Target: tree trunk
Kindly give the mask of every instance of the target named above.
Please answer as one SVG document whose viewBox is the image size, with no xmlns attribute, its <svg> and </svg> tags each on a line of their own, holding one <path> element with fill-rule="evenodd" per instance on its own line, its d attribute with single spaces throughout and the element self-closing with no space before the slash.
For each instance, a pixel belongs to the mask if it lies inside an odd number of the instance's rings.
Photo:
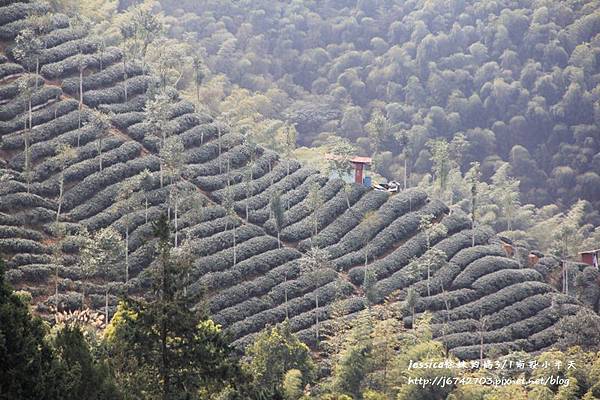
<svg viewBox="0 0 600 400">
<path fill-rule="evenodd" d="M 145 196 L 145 223 L 148 223 L 148 199 L 146 193 Z"/>
<path fill-rule="evenodd" d="M 348 211 L 351 207 L 349 197 L 349 190 L 351 190 L 347 187 L 344 188 L 346 200 Z"/>
<path fill-rule="evenodd" d="M 129 101 L 128 100 L 128 96 L 126 80 L 127 80 L 126 63 L 126 57 L 127 56 L 123 55 L 123 83 L 125 102 Z"/>
<path fill-rule="evenodd" d="M 83 70 L 81 67 L 79 70 L 79 98 L 78 119 L 78 129 L 81 129 L 81 115 L 83 103 L 83 91 L 82 87 L 83 87 L 82 83 L 83 75 Z M 80 132 L 78 132 L 77 139 L 77 148 L 79 148 L 80 144 Z"/>
<path fill-rule="evenodd" d="M 55 267 L 55 305 L 58 312 L 58 297 L 59 289 L 58 291 L 59 286 L 58 279 L 59 281 L 58 268 L 58 264 L 56 264 Z"/>
<path fill-rule="evenodd" d="M 319 304 L 318 295 L 319 294 L 315 293 L 315 300 L 316 306 L 315 310 L 316 328 L 316 341 L 318 345 L 319 339 L 319 321 L 318 312 Z"/>
<path fill-rule="evenodd" d="M 405 154 L 404 161 L 404 174 L 403 185 L 405 191 L 407 188 L 407 161 L 406 156 Z"/>
<path fill-rule="evenodd" d="M 175 237 L 174 241 L 175 247 L 176 249 L 178 246 L 178 200 L 176 197 L 175 202 L 175 206 L 174 210 L 175 216 L 174 215 L 175 233 Z"/>
<path fill-rule="evenodd" d="M 99 171 L 101 172 L 103 169 L 103 164 L 102 147 L 103 145 L 102 136 L 99 140 L 98 150 L 99 160 Z"/>
<path fill-rule="evenodd" d="M 168 372 L 169 364 L 168 360 L 167 347 L 167 335 L 166 312 L 163 304 L 163 314 L 161 324 L 161 331 L 160 335 L 161 339 L 161 359 L 162 363 L 161 368 L 161 375 L 163 386 L 163 400 L 169 400 L 169 394 L 170 378 Z"/>
<path fill-rule="evenodd" d="M 35 85 L 35 90 L 39 89 L 38 88 L 38 84 L 39 70 L 39 56 L 36 56 L 36 68 Z"/>
<path fill-rule="evenodd" d="M 428 262 L 427 269 L 427 289 L 428 297 L 431 296 L 430 285 L 430 271 L 430 265 Z"/>
<path fill-rule="evenodd" d="M 284 275 L 284 294 L 285 304 L 286 322 L 289 318 L 288 301 L 287 282 L 287 275 L 288 274 Z"/>
<path fill-rule="evenodd" d="M 162 162 L 161 160 L 159 164 L 160 174 L 160 187 L 163 188 L 164 181 L 163 172 L 163 167 Z"/>
<path fill-rule="evenodd" d="M 59 188 L 59 197 L 57 210 L 56 219 L 56 223 L 60 222 L 59 221 L 62 205 L 63 198 L 64 184 L 64 165 L 63 168 L 61 172 L 61 178 Z"/>
<path fill-rule="evenodd" d="M 162 267 L 161 271 L 162 275 L 162 290 L 160 294 L 161 316 L 160 328 L 161 358 L 160 374 L 161 376 L 163 387 L 163 400 L 168 400 L 169 396 L 170 377 L 168 372 L 169 366 L 167 340 L 168 336 L 167 315 L 168 317 L 166 304 L 170 299 L 170 293 L 168 292 L 167 275 L 167 257 L 164 252 L 161 256 L 162 262 L 161 261 Z"/>
<path fill-rule="evenodd" d="M 482 329 L 480 332 L 480 367 L 482 366 L 483 362 L 483 357 L 484 341 L 483 330 L 483 326 Z"/>
<path fill-rule="evenodd" d="M 29 142 L 29 133 L 24 134 L 25 152 L 25 165 L 26 183 L 26 187 L 27 193 L 30 193 L 31 177 L 31 168 Z"/>
<path fill-rule="evenodd" d="M 126 226 L 125 249 L 125 282 L 127 283 L 129 279 L 129 259 L 128 255 L 129 251 L 129 224 L 127 221 Z"/>
<path fill-rule="evenodd" d="M 249 212 L 248 197 L 249 197 L 247 194 L 245 204 L 245 218 L 247 223 L 249 223 Z"/>
<path fill-rule="evenodd" d="M 280 232 L 279 228 L 278 227 L 277 232 L 278 248 L 280 249 L 281 247 Z"/>
<path fill-rule="evenodd" d="M 236 231 L 237 229 L 234 220 L 233 227 L 233 265 L 235 266 L 237 261 L 236 252 Z"/>
<path fill-rule="evenodd" d="M 105 325 L 108 325 L 109 321 L 109 316 L 108 301 L 108 297 L 109 289 L 105 290 Z"/>
<path fill-rule="evenodd" d="M 472 240 L 472 247 L 476 246 L 475 245 L 475 229 L 474 231 L 476 216 L 476 200 L 475 195 L 473 195 L 471 201 L 471 220 Z M 475 193 L 475 189 L 471 189 L 474 191 Z"/>
<path fill-rule="evenodd" d="M 27 193 L 31 192 L 30 191 L 31 176 L 31 159 L 29 145 L 29 136 L 32 130 L 32 101 L 31 96 L 29 96 L 28 103 L 28 108 L 29 130 L 25 135 L 25 164 L 27 184 Z M 37 84 L 37 75 L 36 77 L 36 86 Z"/>
<path fill-rule="evenodd" d="M 218 140 L 218 158 L 219 172 L 221 175 L 222 171 L 222 159 L 221 161 L 222 148 L 221 131 L 220 126 L 217 126 Z"/>
</svg>

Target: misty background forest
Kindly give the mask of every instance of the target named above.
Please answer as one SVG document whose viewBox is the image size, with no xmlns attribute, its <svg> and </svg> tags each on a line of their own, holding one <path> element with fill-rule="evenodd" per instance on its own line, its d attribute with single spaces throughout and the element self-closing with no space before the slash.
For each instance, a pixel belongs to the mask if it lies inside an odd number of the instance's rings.
<svg viewBox="0 0 600 400">
<path fill-rule="evenodd" d="M 600 2 L 593 0 L 365 0 L 273 1 L 2 0 L 0 8 L 0 399 L 184 399 L 389 400 L 600 399 L 600 130 Z M 421 361 L 460 363 L 470 368 L 408 370 L 409 364 Z M 564 383 L 506 383 L 510 379 L 542 379 L 552 374 Z M 448 385 L 415 385 L 408 378 L 441 379 Z M 501 370 L 487 367 L 517 361 L 528 367 Z"/>
</svg>

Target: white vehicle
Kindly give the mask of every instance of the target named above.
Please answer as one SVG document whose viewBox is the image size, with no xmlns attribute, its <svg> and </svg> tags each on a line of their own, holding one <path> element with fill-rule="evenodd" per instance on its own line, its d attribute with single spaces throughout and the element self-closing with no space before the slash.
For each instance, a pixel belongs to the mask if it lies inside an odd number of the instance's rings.
<svg viewBox="0 0 600 400">
<path fill-rule="evenodd" d="M 378 183 L 373 184 L 373 189 L 377 191 L 383 191 L 391 193 L 395 193 L 399 191 L 401 186 L 399 182 L 395 181 L 391 181 L 387 183 L 376 184 Z"/>
</svg>

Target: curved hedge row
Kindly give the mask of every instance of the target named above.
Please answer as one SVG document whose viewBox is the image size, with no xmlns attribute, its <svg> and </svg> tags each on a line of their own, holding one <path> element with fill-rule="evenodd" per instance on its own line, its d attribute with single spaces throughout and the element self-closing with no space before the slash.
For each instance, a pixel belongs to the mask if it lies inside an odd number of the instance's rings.
<svg viewBox="0 0 600 400">
<path fill-rule="evenodd" d="M 64 173 L 65 183 L 79 181 L 92 174 L 99 171 L 100 165 L 100 156 L 102 159 L 102 165 L 103 169 L 119 163 L 125 162 L 134 158 L 140 154 L 141 148 L 137 143 L 131 141 L 125 142 L 121 138 L 111 137 L 102 140 L 102 150 L 101 155 L 98 155 L 98 140 L 87 143 L 77 150 L 77 157 L 72 164 L 65 168 Z M 45 160 L 36 166 L 33 175 L 34 181 L 53 181 L 58 185 L 61 166 L 59 161 L 51 158 Z"/>
<path fill-rule="evenodd" d="M 27 112 L 29 105 L 28 100 L 23 97 L 18 97 L 9 103 L 0 105 L 0 120 L 7 121 L 17 117 L 19 114 Z M 62 90 L 58 87 L 47 85 L 43 85 L 37 89 L 39 90 L 34 91 L 31 97 L 32 107 L 36 107 L 45 104 L 51 100 L 55 100 L 62 94 Z"/>
<path fill-rule="evenodd" d="M 315 296 L 318 296 L 320 305 L 323 306 L 333 301 L 341 294 L 350 294 L 353 290 L 353 286 L 347 282 L 343 281 L 342 288 L 337 281 L 330 283 L 300 297 L 290 300 L 287 305 L 281 304 L 276 307 L 269 309 L 244 319 L 229 326 L 226 330 L 235 338 L 240 338 L 251 333 L 257 332 L 268 323 L 275 323 L 283 321 L 286 316 L 286 307 L 290 317 L 298 315 L 315 308 Z"/>
<path fill-rule="evenodd" d="M 294 242 L 298 242 L 311 236 L 314 232 L 314 220 L 317 220 L 317 227 L 319 231 L 331 223 L 340 215 L 348 210 L 348 200 L 351 207 L 369 190 L 363 186 L 353 185 L 347 193 L 344 189 L 340 190 L 328 201 L 319 208 L 316 212 L 297 222 L 288 226 L 282 230 L 281 235 L 282 240 Z"/>
<path fill-rule="evenodd" d="M 471 286 L 475 289 L 483 293 L 490 293 L 519 282 L 534 281 L 544 282 L 542 276 L 536 271 L 532 269 L 505 269 L 496 271 L 481 277 L 474 281 Z"/>
<path fill-rule="evenodd" d="M 4 63 L 0 64 L 0 79 L 3 79 L 14 75 L 19 74 L 24 72 L 24 69 L 20 64 L 8 63 Z"/>
<path fill-rule="evenodd" d="M 57 63 L 67 58 L 80 54 L 87 54 L 94 53 L 98 47 L 98 40 L 91 39 L 88 37 L 83 37 L 81 38 L 64 42 L 55 46 L 48 48 L 42 50 L 38 58 L 40 67 L 47 64 Z M 35 60 L 31 59 L 32 60 L 24 60 L 23 64 L 26 68 L 35 70 Z"/>
<path fill-rule="evenodd" d="M 4 25 L 15 21 L 24 19 L 28 16 L 33 13 L 47 13 L 50 11 L 48 3 L 39 3 L 17 2 L 14 3 L 10 4 L 0 7 L 0 25 Z"/>
<path fill-rule="evenodd" d="M 486 325 L 491 329 L 497 329 L 519 321 L 524 318 L 529 318 L 552 304 L 552 299 L 557 294 L 549 292 L 531 296 L 516 302 L 486 317 Z"/>
<path fill-rule="evenodd" d="M 236 210 L 242 209 L 241 205 L 244 205 L 244 210 L 247 201 L 249 210 L 260 209 L 265 208 L 269 206 L 272 194 L 276 191 L 280 193 L 284 193 L 300 185 L 311 176 L 317 174 L 316 170 L 309 168 L 299 168 L 295 170 L 291 168 L 289 177 L 284 175 L 281 179 L 274 181 L 270 184 L 269 177 L 270 176 L 275 179 L 279 177 L 269 174 L 265 175 L 261 178 L 260 186 L 258 187 L 253 183 L 250 188 L 253 189 L 262 190 L 260 192 L 247 199 L 241 201 L 236 204 Z M 241 190 L 246 189 L 245 185 L 243 182 L 240 187 Z M 284 202 L 281 206 L 285 207 Z"/>
<path fill-rule="evenodd" d="M 128 101 L 121 103 L 105 104 L 98 106 L 98 110 L 108 113 L 120 114 L 128 112 L 143 112 L 147 100 L 147 96 L 145 94 L 141 95 L 133 96 L 128 96 Z"/>
<path fill-rule="evenodd" d="M 377 217 L 382 224 L 388 221 L 392 221 L 406 213 L 420 208 L 425 202 L 427 196 L 424 192 L 416 190 L 407 190 L 392 196 L 377 209 Z M 314 245 L 322 248 L 336 244 L 342 237 L 357 225 L 358 225 L 366 212 L 372 210 L 369 208 L 359 209 L 358 214 L 349 213 L 345 213 L 341 216 L 332 224 L 327 227 L 313 238 Z M 310 243 L 306 240 L 299 243 L 299 248 L 303 250 L 310 248 Z M 357 203 L 358 207 L 362 200 Z M 382 193 L 373 191 L 372 193 Z"/>
<path fill-rule="evenodd" d="M 288 301 L 316 289 L 317 287 L 325 285 L 336 279 L 337 275 L 334 271 L 329 270 L 328 273 L 324 273 L 315 281 L 302 276 L 295 280 L 282 283 L 275 287 L 266 295 L 260 298 L 254 297 L 230 307 L 224 309 L 215 314 L 214 317 L 220 323 L 228 325 L 246 318 L 250 315 L 256 314 L 274 306 L 285 302 L 285 294 L 287 289 Z"/>
<path fill-rule="evenodd" d="M 40 241 L 43 239 L 43 235 L 37 231 L 17 226 L 8 226 L 0 225 L 0 239 L 6 239 L 10 238 L 21 239 L 27 239 L 35 241 Z"/>
<path fill-rule="evenodd" d="M 77 110 L 66 114 L 44 124 L 40 125 L 34 127 L 29 135 L 29 142 L 31 146 L 32 159 L 34 155 L 34 146 L 37 144 L 48 145 L 48 143 L 43 143 L 59 137 L 64 134 L 71 134 L 79 127 L 80 121 L 82 126 L 89 121 L 90 114 L 84 111 L 80 114 Z M 6 135 L 2 137 L 2 148 L 6 150 L 11 150 L 24 149 L 25 146 L 24 137 L 21 132 L 17 132 Z M 90 130 L 88 126 L 81 129 Z"/>
<path fill-rule="evenodd" d="M 273 249 L 268 252 L 268 258 L 261 254 L 248 258 L 223 271 L 211 272 L 204 275 L 195 282 L 190 289 L 211 288 L 225 288 L 230 287 L 250 277 L 263 274 L 278 265 L 282 265 L 299 257 L 298 253 L 291 249 Z"/>
<path fill-rule="evenodd" d="M 43 107 L 32 112 L 32 126 L 36 126 L 44 124 L 78 109 L 78 104 L 76 100 L 70 99 L 65 99 L 57 102 L 51 107 Z M 9 121 L 0 121 L 0 136 L 18 131 L 23 131 L 25 123 L 29 124 L 28 112 L 19 115 Z"/>
<path fill-rule="evenodd" d="M 89 75 L 85 75 L 82 82 L 82 85 L 84 93 L 91 90 L 95 90 L 121 83 L 124 76 L 124 70 L 123 63 L 117 63 L 107 67 L 102 70 Z M 65 92 L 74 96 L 78 96 L 80 87 L 79 77 L 70 77 L 72 78 L 67 78 L 62 81 L 62 87 Z M 125 68 L 128 78 L 144 74 L 141 64 L 136 62 L 127 62 Z"/>
<path fill-rule="evenodd" d="M 295 279 L 300 273 L 299 267 L 297 261 L 291 261 L 273 268 L 263 275 L 248 281 L 242 282 L 229 288 L 222 290 L 211 298 L 209 302 L 211 311 L 214 313 L 243 301 L 250 297 L 257 297 L 265 294 L 274 287 L 288 279 Z"/>
<path fill-rule="evenodd" d="M 85 104 L 91 107 L 98 107 L 99 105 L 125 102 L 125 93 L 129 96 L 133 96 L 145 93 L 153 79 L 145 75 L 130 77 L 126 81 L 119 85 L 101 89 L 85 91 L 83 95 L 83 100 Z"/>
<path fill-rule="evenodd" d="M 79 57 L 82 57 L 82 62 L 89 68 L 99 68 L 101 64 L 107 66 L 121 60 L 122 56 L 122 51 L 115 47 L 108 47 L 100 54 L 85 54 L 81 55 L 77 54 L 60 61 L 42 66 L 40 70 L 41 75 L 51 80 L 64 78 L 71 74 L 78 72 L 80 63 Z"/>
<path fill-rule="evenodd" d="M 434 246 L 437 250 L 442 250 L 451 261 L 446 263 L 432 275 L 429 284 L 430 293 L 436 294 L 446 290 L 454 289 L 452 283 L 456 276 L 464 269 L 464 265 L 453 261 L 455 257 L 463 252 L 474 253 L 478 255 L 477 257 L 473 255 L 471 256 L 473 260 L 488 255 L 496 255 L 501 256 L 505 254 L 500 247 L 495 245 L 487 247 L 481 244 L 485 244 L 493 233 L 489 230 L 478 227 L 475 231 L 475 247 L 471 247 L 473 235 L 471 230 L 467 230 L 461 231 L 441 241 Z M 427 292 L 427 281 L 422 281 L 411 286 L 422 295 Z M 469 249 L 478 249 L 474 251 Z"/>
<path fill-rule="evenodd" d="M 226 232 L 222 232 L 206 238 L 198 239 L 192 239 L 190 242 L 194 251 L 194 254 L 198 256 L 207 256 L 228 248 L 233 245 L 233 229 L 231 229 Z M 259 227 L 251 225 L 242 225 L 240 228 L 236 229 L 236 244 L 238 244 L 253 237 L 264 235 L 264 231 Z"/>
<path fill-rule="evenodd" d="M 304 201 L 307 197 L 311 187 L 315 185 L 320 189 L 329 181 L 325 176 L 316 173 L 307 177 L 302 183 L 291 190 L 284 192 L 281 196 L 281 203 L 285 208 L 283 222 L 284 227 L 299 221 L 309 215 L 310 211 L 307 207 L 303 206 L 295 207 Z M 256 223 L 262 224 L 266 231 L 275 236 L 277 230 L 276 225 L 271 212 L 270 203 L 261 208 L 254 210 L 250 213 L 250 221 Z M 243 214 L 245 210 L 242 205 L 238 205 L 239 212 Z M 305 249 L 300 250 L 305 252 Z"/>
<path fill-rule="evenodd" d="M 44 35 L 43 35 L 42 39 L 45 45 L 45 48 L 49 49 L 64 43 L 82 38 L 88 34 L 84 29 L 75 29 L 71 27 L 67 27 L 69 28 L 56 29 Z"/>
<path fill-rule="evenodd" d="M 290 204 L 292 199 L 297 202 L 288 210 L 284 211 L 284 226 L 289 226 L 304 219 L 310 215 L 312 211 L 307 197 L 310 190 L 311 185 L 319 185 L 318 193 L 323 202 L 327 202 L 342 189 L 342 182 L 338 180 L 326 179 L 319 179 L 320 175 L 311 175 L 302 184 L 297 187 L 295 191 L 290 193 Z M 258 220 L 265 219 L 265 214 L 267 219 L 271 217 L 271 211 L 269 205 L 267 205 L 261 209 L 256 211 L 252 214 L 252 218 Z M 272 231 L 275 231 L 274 220 L 266 226 Z M 282 195 L 282 204 L 287 204 L 283 202 L 283 196 Z"/>
<path fill-rule="evenodd" d="M 154 155 L 148 155 L 125 162 L 114 165 L 85 178 L 84 180 L 77 184 L 65 193 L 64 198 L 64 210 L 68 211 L 81 204 L 92 197 L 100 188 L 107 187 L 139 173 L 146 169 L 152 170 L 159 170 L 159 160 Z"/>
<path fill-rule="evenodd" d="M 6 239 L 0 239 L 0 252 L 5 254 L 29 253 L 34 254 L 48 254 L 51 252 L 47 247 L 36 241 L 28 239 L 16 238 L 10 238 Z"/>
<path fill-rule="evenodd" d="M 434 201 L 427 204 L 417 212 L 406 214 L 399 217 L 377 233 L 361 250 L 351 251 L 360 247 L 361 243 L 360 236 L 349 242 L 341 242 L 346 244 L 346 248 L 351 252 L 340 257 L 333 262 L 337 268 L 347 270 L 364 262 L 364 252 L 367 251 L 369 257 L 377 257 L 384 254 L 391 249 L 397 244 L 409 238 L 419 230 L 421 214 L 430 214 L 438 217 L 447 211 L 447 207 L 442 203 L 438 201 Z M 370 226 L 371 234 L 378 229 L 378 225 Z M 447 218 L 444 220 L 448 222 L 451 220 Z"/>
<path fill-rule="evenodd" d="M 17 253 L 12 256 L 11 259 L 6 262 L 6 266 L 8 270 L 16 268 L 22 266 L 32 264 L 47 264 L 51 263 L 52 257 L 46 254 Z"/>
<path fill-rule="evenodd" d="M 230 168 L 235 168 L 241 166 L 249 158 L 250 152 L 247 146 L 240 144 L 243 140 L 242 135 L 232 134 L 222 136 L 221 143 L 221 167 L 222 171 L 219 170 L 218 158 L 219 156 L 219 146 L 216 140 L 210 142 L 200 147 L 187 148 L 183 156 L 185 163 L 190 164 L 189 168 L 197 167 L 194 176 L 216 175 L 226 170 L 228 160 L 230 164 Z"/>
<path fill-rule="evenodd" d="M 237 168 L 237 169 L 230 171 L 229 174 L 226 172 L 211 176 L 200 176 L 196 178 L 199 186 L 208 191 L 213 191 L 225 188 L 227 185 L 228 180 L 233 185 L 241 183 L 248 172 L 245 168 Z M 278 159 L 278 155 L 271 151 L 266 151 L 257 159 L 256 159 L 252 167 L 252 175 L 253 179 L 258 179 L 265 175 L 269 170 L 269 165 L 273 165 Z"/>
<path fill-rule="evenodd" d="M 449 320 L 465 319 L 479 314 L 486 315 L 494 313 L 511 304 L 537 294 L 541 294 L 554 291 L 549 285 L 541 282 L 521 282 L 516 284 L 506 287 L 494 293 L 488 295 L 470 303 L 457 307 L 451 310 L 449 316 Z M 438 322 L 435 315 L 432 322 Z"/>
<path fill-rule="evenodd" d="M 233 252 L 231 248 L 227 248 L 211 255 L 200 258 L 194 262 L 194 268 L 191 274 L 194 278 L 200 276 L 210 273 L 222 271 L 232 267 L 233 263 Z M 266 235 L 251 238 L 246 241 L 240 243 L 236 247 L 236 263 L 239 263 L 247 259 L 278 248 L 277 240 Z M 210 286 L 214 288 L 219 286 Z"/>
<path fill-rule="evenodd" d="M 6 24 L 0 25 L 0 40 L 6 41 L 10 41 L 15 39 L 18 34 L 24 29 L 29 28 L 28 22 L 24 18 L 19 20 L 14 20 Z M 65 28 L 69 26 L 69 19 L 66 15 L 60 14 L 51 14 L 49 17 L 48 25 L 46 29 L 51 30 Z"/>
<path fill-rule="evenodd" d="M 520 267 L 517 261 L 501 256 L 485 256 L 470 263 L 454 280 L 451 287 L 458 288 L 471 286 L 476 280 L 488 274 L 504 269 L 519 269 Z"/>
<path fill-rule="evenodd" d="M 19 193 L 13 193 L 2 196 L 2 200 L 0 203 L 0 211 L 7 211 L 13 213 L 19 210 L 38 207 L 54 210 L 56 206 L 54 203 L 36 194 L 32 193 L 21 192 Z"/>
<path fill-rule="evenodd" d="M 301 168 L 301 164 L 295 160 L 290 163 L 290 176 L 287 175 L 287 167 L 286 163 L 279 162 L 273 167 L 272 171 L 252 181 L 250 196 L 255 196 L 260 194 L 269 188 L 273 187 L 281 181 L 287 180 L 291 184 L 306 177 L 308 170 Z M 247 188 L 245 183 L 235 184 L 223 189 L 217 190 L 212 193 L 215 198 L 222 202 L 229 191 L 235 201 L 246 200 Z M 255 206 L 252 208 L 260 208 L 263 206 Z"/>
</svg>

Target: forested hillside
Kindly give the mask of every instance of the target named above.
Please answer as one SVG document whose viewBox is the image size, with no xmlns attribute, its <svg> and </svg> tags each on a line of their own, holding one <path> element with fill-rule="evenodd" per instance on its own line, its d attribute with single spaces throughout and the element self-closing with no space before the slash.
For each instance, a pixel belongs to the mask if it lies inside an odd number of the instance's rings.
<svg viewBox="0 0 600 400">
<path fill-rule="evenodd" d="M 394 196 L 345 183 L 257 145 L 255 135 L 227 124 L 183 99 L 171 79 L 177 67 L 168 56 L 150 62 L 89 34 L 87 22 L 51 12 L 46 4 L 16 2 L 0 8 L 0 37 L 5 54 L 0 65 L 2 84 L 0 112 L 2 171 L 0 250 L 7 259 L 7 277 L 19 288 L 31 292 L 39 313 L 51 313 L 51 306 L 70 310 L 88 305 L 112 316 L 118 295 L 147 296 L 153 271 L 160 263 L 152 223 L 165 213 L 171 224 L 170 240 L 177 256 L 191 265 L 184 291 L 231 334 L 241 349 L 267 324 L 287 320 L 291 331 L 310 344 L 317 344 L 334 316 L 351 316 L 370 305 L 388 300 L 409 302 L 411 311 L 403 317 L 408 327 L 423 311 L 433 312 L 432 327 L 435 336 L 460 358 L 478 358 L 482 349 L 536 351 L 550 346 L 558 339 L 556 327 L 561 319 L 580 310 L 583 304 L 573 295 L 574 287 L 580 288 L 580 298 L 596 309 L 599 297 L 597 286 L 583 278 L 596 273 L 576 264 L 561 270 L 554 258 L 544 257 L 531 269 L 520 258 L 507 256 L 494 232 L 459 209 L 452 210 L 420 189 L 407 189 Z M 152 21 L 152 14 L 139 9 L 134 14 Z M 474 335 L 478 319 L 489 322 Z M 547 283 L 562 284 L 564 295 Z"/>
<path fill-rule="evenodd" d="M 243 118 L 260 125 L 263 120 L 279 119 L 296 127 L 299 145 L 321 145 L 330 134 L 348 138 L 359 145 L 362 153 L 376 155 L 377 171 L 390 179 L 401 180 L 406 156 L 410 178 L 415 185 L 431 168 L 427 139 L 442 138 L 451 141 L 459 137 L 468 142 L 457 161 L 464 173 L 472 161 L 480 161 L 485 179 L 489 178 L 502 160 L 510 162 L 510 174 L 520 180 L 521 201 L 538 205 L 558 204 L 563 210 L 580 198 L 592 202 L 595 210 L 600 206 L 599 65 L 600 15 L 596 1 L 413 1 L 401 2 L 369 0 L 363 1 L 273 2 L 201 1 L 161 1 L 167 17 L 169 36 L 199 44 L 208 68 L 212 73 L 207 94 L 224 100 L 219 110 L 226 111 L 232 101 L 243 102 Z M 587 216 L 596 226 L 600 221 L 594 211 Z M 235 90 L 223 82 L 223 78 L 236 85 Z"/>
</svg>

